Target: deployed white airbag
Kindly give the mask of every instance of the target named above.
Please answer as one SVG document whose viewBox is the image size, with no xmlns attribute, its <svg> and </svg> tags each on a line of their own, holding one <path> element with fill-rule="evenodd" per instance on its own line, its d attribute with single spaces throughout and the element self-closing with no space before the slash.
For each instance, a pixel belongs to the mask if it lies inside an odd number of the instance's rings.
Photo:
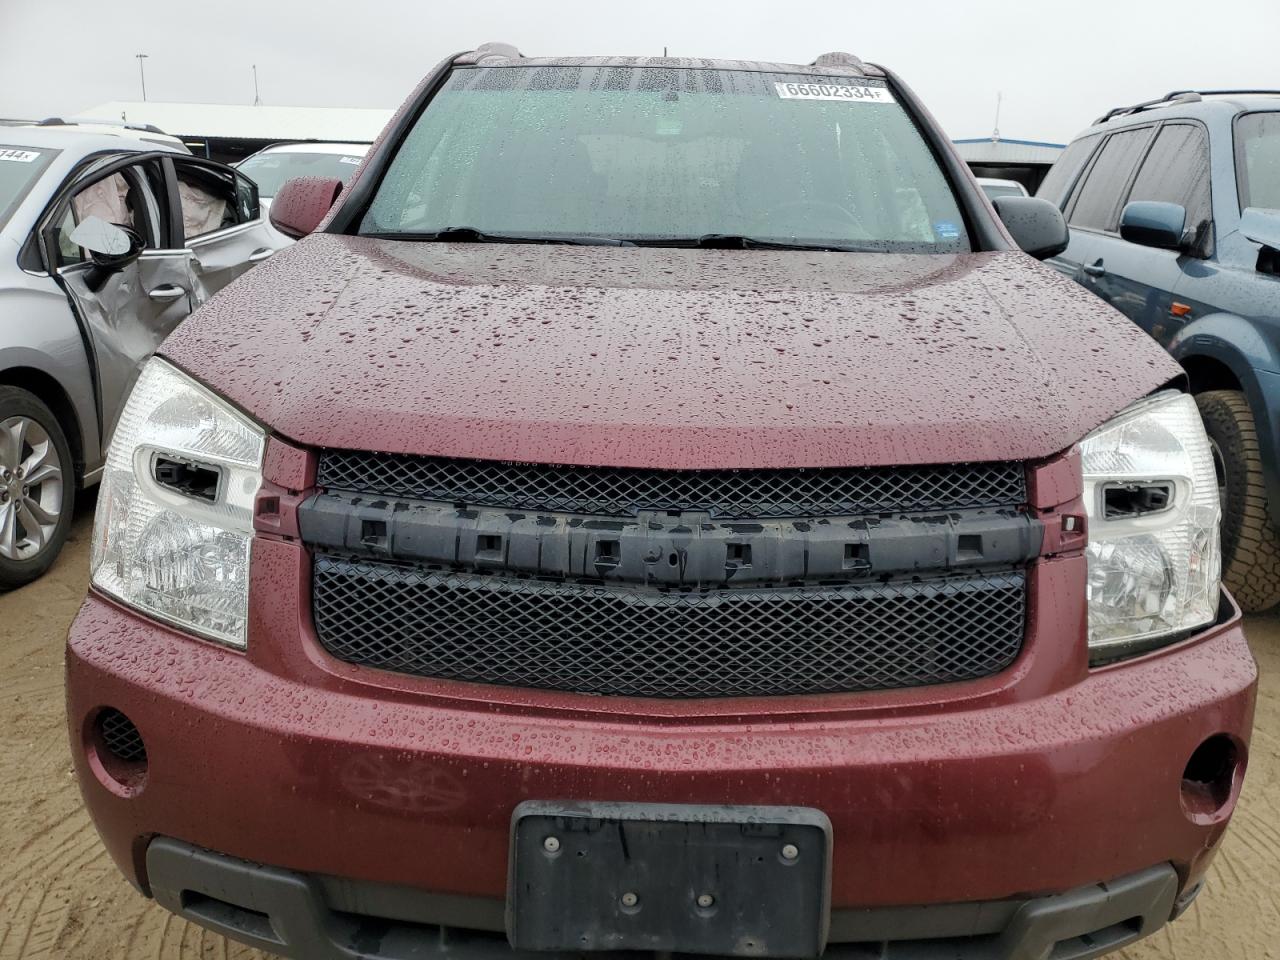
<svg viewBox="0 0 1280 960">
<path fill-rule="evenodd" d="M 183 180 L 179 180 L 179 193 L 183 216 L 185 238 L 190 239 L 215 231 L 221 227 L 226 213 L 227 201 Z"/>
</svg>

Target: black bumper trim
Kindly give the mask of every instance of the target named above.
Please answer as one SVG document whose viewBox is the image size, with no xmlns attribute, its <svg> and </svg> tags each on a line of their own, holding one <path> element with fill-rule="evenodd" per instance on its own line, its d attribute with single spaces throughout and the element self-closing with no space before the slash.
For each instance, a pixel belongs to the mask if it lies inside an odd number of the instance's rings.
<svg viewBox="0 0 1280 960">
<path fill-rule="evenodd" d="M 240 860 L 167 838 L 157 838 L 147 847 L 147 867 L 152 895 L 166 909 L 232 939 L 295 960 L 422 960 L 455 957 L 459 960 L 544 960 L 581 955 L 515 952 L 503 934 L 503 901 L 438 895 L 393 886 L 314 876 Z M 1164 863 L 1110 882 L 1038 898 L 922 906 L 833 911 L 826 957 L 832 960 L 924 960 L 941 956 L 963 960 L 1090 960 L 1156 932 L 1173 915 L 1179 880 L 1172 866 Z M 610 954 L 615 959 L 646 954 Z"/>
<path fill-rule="evenodd" d="M 710 513 L 649 511 L 624 519 L 554 512 L 513 512 L 508 509 L 458 506 L 454 503 L 372 498 L 359 494 L 325 493 L 313 495 L 297 508 L 302 542 L 323 552 L 416 563 L 443 569 L 642 586 L 653 589 L 697 588 L 703 590 L 758 584 L 820 583 L 829 581 L 872 582 L 884 577 L 1019 568 L 1040 556 L 1044 539 L 1044 523 L 1012 507 L 891 516 L 820 515 L 745 522 L 714 519 Z M 664 561 L 673 553 L 681 558 L 675 566 Z"/>
</svg>

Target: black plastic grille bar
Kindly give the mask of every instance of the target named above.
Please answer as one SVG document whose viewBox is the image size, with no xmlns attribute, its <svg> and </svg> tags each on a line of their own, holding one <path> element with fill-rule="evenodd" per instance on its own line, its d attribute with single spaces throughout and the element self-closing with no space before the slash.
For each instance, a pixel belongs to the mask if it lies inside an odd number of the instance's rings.
<svg viewBox="0 0 1280 960">
<path fill-rule="evenodd" d="M 651 698 L 699 698 L 791 695 L 900 688 L 970 680 L 998 673 L 1013 662 L 1022 646 L 1026 608 L 1025 575 L 1015 572 L 872 584 L 699 592 L 662 592 L 437 571 L 423 567 L 318 554 L 314 559 L 313 612 L 320 643 L 340 660 L 406 674 L 520 687 Z"/>
<path fill-rule="evenodd" d="M 508 463 L 334 450 L 321 453 L 317 482 L 323 488 L 384 496 L 521 510 L 614 516 L 634 515 L 638 510 L 707 510 L 713 517 L 747 519 L 854 515 L 1023 505 L 1027 501 L 1024 470 L 1020 462 L 903 467 L 721 470 L 660 470 Z"/>
</svg>

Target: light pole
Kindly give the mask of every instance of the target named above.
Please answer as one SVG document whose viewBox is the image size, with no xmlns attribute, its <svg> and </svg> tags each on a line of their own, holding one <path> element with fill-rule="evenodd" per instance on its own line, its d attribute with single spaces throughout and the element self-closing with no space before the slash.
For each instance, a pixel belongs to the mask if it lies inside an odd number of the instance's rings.
<svg viewBox="0 0 1280 960">
<path fill-rule="evenodd" d="M 149 56 L 144 53 L 139 53 L 135 55 L 139 62 L 142 96 L 143 103 L 147 101 L 145 81 L 145 71 L 143 61 Z"/>
<path fill-rule="evenodd" d="M 259 93 L 257 68 L 255 63 L 252 67 L 254 83 L 254 106 L 261 106 L 261 101 Z"/>
</svg>

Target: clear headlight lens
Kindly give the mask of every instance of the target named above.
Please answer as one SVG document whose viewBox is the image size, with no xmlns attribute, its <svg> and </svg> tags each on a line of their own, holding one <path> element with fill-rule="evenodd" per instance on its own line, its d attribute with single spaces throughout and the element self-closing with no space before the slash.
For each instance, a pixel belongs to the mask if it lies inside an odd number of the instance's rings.
<svg viewBox="0 0 1280 960">
<path fill-rule="evenodd" d="M 1089 512 L 1088 578 L 1089 646 L 1095 661 L 1133 653 L 1214 621 L 1218 609 L 1221 562 L 1219 537 L 1220 503 L 1211 450 L 1195 400 L 1189 395 L 1167 392 L 1138 402 L 1081 441 L 1085 501 Z"/>
<path fill-rule="evenodd" d="M 152 616 L 208 638 L 241 648 L 246 644 L 250 556 L 254 497 L 260 486 L 265 439 L 261 429 L 221 399 L 162 360 L 153 358 L 145 367 L 118 422 L 101 483 L 92 544 L 91 581 L 99 589 Z M 193 493 L 157 480 L 157 461 L 189 465 L 204 478 L 216 477 L 216 481 Z"/>
</svg>

